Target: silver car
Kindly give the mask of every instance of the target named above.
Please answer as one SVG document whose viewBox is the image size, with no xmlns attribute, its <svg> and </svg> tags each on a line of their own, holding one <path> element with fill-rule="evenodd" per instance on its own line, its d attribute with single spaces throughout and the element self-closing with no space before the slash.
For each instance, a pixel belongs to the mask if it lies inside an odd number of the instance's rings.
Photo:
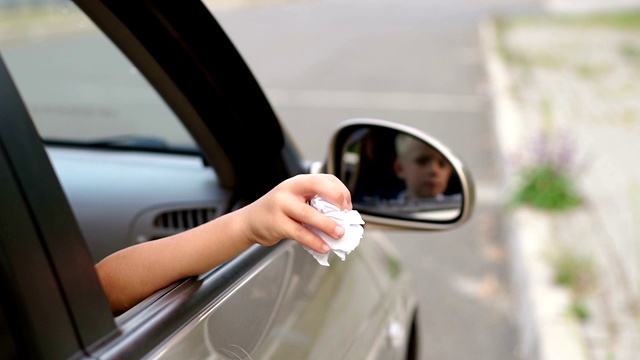
<svg viewBox="0 0 640 360">
<path fill-rule="evenodd" d="M 1 358 L 37 359 L 90 358 L 111 359 L 409 359 L 418 357 L 417 301 L 412 278 L 383 231 L 367 234 L 367 227 L 379 225 L 446 231 L 468 220 L 473 206 L 473 183 L 464 165 L 446 146 L 421 131 L 380 119 L 350 119 L 336 128 L 324 161 L 302 160 L 252 74 L 207 7 L 198 1 L 81 0 L 29 7 L 2 9 L 3 19 L 12 19 L 0 37 L 0 279 L 2 287 L 0 321 Z M 355 206 L 366 222 L 362 242 L 344 261 L 332 255 L 328 267 L 319 265 L 298 243 L 287 239 L 272 247 L 256 246 L 207 273 L 171 284 L 122 314 L 112 314 L 93 267 L 97 261 L 119 249 L 184 231 L 248 204 L 285 179 L 300 173 L 326 172 L 337 175 L 351 190 Z M 449 169 L 445 181 L 432 177 L 421 182 L 428 196 L 412 196 L 408 166 L 400 160 L 400 137 L 430 153 L 412 160 L 423 165 L 437 158 L 439 167 Z"/>
</svg>

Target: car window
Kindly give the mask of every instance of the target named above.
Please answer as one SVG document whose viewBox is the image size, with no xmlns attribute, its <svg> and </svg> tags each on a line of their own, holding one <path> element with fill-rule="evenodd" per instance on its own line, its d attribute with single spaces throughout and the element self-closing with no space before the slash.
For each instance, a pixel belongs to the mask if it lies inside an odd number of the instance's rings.
<svg viewBox="0 0 640 360">
<path fill-rule="evenodd" d="M 0 3 L 0 52 L 41 137 L 50 145 L 71 145 L 75 146 L 47 146 L 47 153 L 95 262 L 124 247 L 182 231 L 218 216 L 227 208 L 230 195 L 222 189 L 215 170 L 200 156 L 199 148 L 181 121 L 142 74 L 109 38 L 73 2 L 62 0 L 54 2 L 22 2 L 20 6 Z M 148 150 L 153 152 L 119 151 L 123 149 Z M 165 218 L 182 220 L 168 223 Z"/>
<path fill-rule="evenodd" d="M 166 146 L 180 148 L 195 148 L 195 143 L 180 121 L 135 67 L 91 21 L 87 16 L 70 1 L 58 1 L 52 4 L 48 2 L 23 2 L 31 5 L 0 5 L 0 49 L 40 134 L 43 139 L 76 143 L 97 142 L 104 144 L 123 144 L 144 147 Z"/>
</svg>

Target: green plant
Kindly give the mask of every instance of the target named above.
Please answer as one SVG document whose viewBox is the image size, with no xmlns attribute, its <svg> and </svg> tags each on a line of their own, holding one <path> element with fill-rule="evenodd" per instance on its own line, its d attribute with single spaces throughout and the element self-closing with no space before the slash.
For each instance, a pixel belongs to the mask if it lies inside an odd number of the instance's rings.
<svg viewBox="0 0 640 360">
<path fill-rule="evenodd" d="M 591 316 L 591 313 L 588 307 L 585 303 L 577 301 L 573 301 L 569 306 L 569 314 L 574 317 L 581 322 L 585 322 L 589 320 Z"/>
<path fill-rule="evenodd" d="M 553 269 L 554 281 L 557 285 L 568 288 L 575 297 L 580 297 L 588 293 L 593 289 L 595 282 L 595 268 L 594 263 L 589 257 L 578 254 L 571 249 L 565 247 L 561 247 L 548 258 Z"/>
<path fill-rule="evenodd" d="M 557 211 L 565 210 L 573 208 L 582 204 L 582 199 L 578 194 L 570 178 L 553 166 L 546 163 L 523 170 L 521 175 L 522 179 L 521 183 L 513 198 L 513 205 L 528 205 L 539 209 Z"/>
<path fill-rule="evenodd" d="M 525 162 L 522 164 L 516 189 L 512 197 L 511 206 L 528 206 L 547 211 L 565 211 L 581 205 L 584 201 L 578 191 L 571 173 L 573 159 L 573 147 L 567 136 L 551 137 L 551 131 L 543 131 L 533 139 L 530 150 L 526 155 Z M 551 124 L 552 108 L 549 102 L 543 102 L 542 107 L 542 113 L 547 123 Z M 547 128 L 552 127 L 548 124 Z"/>
<path fill-rule="evenodd" d="M 589 257 L 579 254 L 575 250 L 565 246 L 560 246 L 552 253 L 547 257 L 552 269 L 554 283 L 568 290 L 571 297 L 571 302 L 568 306 L 568 311 L 570 315 L 582 322 L 589 320 L 591 313 L 585 301 L 588 295 L 592 293 L 596 286 L 596 269 L 594 261 Z"/>
<path fill-rule="evenodd" d="M 574 160 L 574 146 L 568 133 L 553 131 L 554 115 L 554 107 L 552 101 L 545 97 L 540 103 L 540 113 L 543 123 L 543 130 L 533 137 L 527 152 L 523 153 L 523 162 L 519 174 L 519 182 L 511 201 L 512 206 L 528 205 L 538 209 L 549 211 L 559 211 L 568 210 L 581 205 L 583 201 L 577 190 L 571 172 Z"/>
</svg>

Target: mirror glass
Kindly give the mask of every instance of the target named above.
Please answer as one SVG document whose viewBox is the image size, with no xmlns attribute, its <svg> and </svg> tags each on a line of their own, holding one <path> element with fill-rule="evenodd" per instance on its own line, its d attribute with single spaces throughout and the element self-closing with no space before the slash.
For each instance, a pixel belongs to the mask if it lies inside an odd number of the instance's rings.
<svg viewBox="0 0 640 360">
<path fill-rule="evenodd" d="M 347 185 L 351 192 L 354 209 L 368 214 L 407 219 L 449 222 L 458 218 L 461 214 L 463 203 L 460 175 L 452 164 L 449 158 L 439 149 L 437 144 L 416 137 L 398 130 L 384 127 L 366 126 L 355 129 L 345 137 L 341 152 L 338 156 L 340 177 Z"/>
</svg>

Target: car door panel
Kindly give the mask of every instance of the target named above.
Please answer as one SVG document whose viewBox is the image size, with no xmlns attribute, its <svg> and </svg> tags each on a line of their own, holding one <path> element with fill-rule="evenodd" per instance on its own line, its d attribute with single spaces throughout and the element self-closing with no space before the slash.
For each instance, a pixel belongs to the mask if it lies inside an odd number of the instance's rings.
<svg viewBox="0 0 640 360">
<path fill-rule="evenodd" d="M 363 334 L 357 337 L 346 358 L 373 359 L 387 360 L 404 358 L 406 350 L 406 342 L 409 334 L 408 330 L 412 320 L 413 310 L 417 305 L 417 299 L 411 295 L 409 289 L 412 289 L 411 278 L 394 248 L 385 234 L 374 227 L 365 226 L 365 234 L 362 240 L 362 245 L 357 250 L 365 265 L 370 278 L 374 280 L 380 289 L 381 294 L 375 307 L 369 316 L 367 326 L 362 329 Z"/>
<path fill-rule="evenodd" d="M 356 280 L 363 280 L 361 263 L 356 256 L 350 256 L 347 262 L 343 262 L 333 255 L 330 261 L 331 267 L 322 267 L 300 245 L 294 245 L 296 252 L 296 265 L 280 311 L 268 336 L 257 354 L 258 358 L 279 359 L 285 357 L 315 359 L 342 358 L 357 334 L 355 325 L 364 322 L 368 314 L 366 309 L 371 308 L 365 299 L 376 299 L 379 295 L 372 282 Z"/>
<path fill-rule="evenodd" d="M 158 349 L 148 356 L 149 359 L 166 359 L 189 358 L 209 359 L 228 358 L 244 358 L 249 354 L 253 353 L 263 338 L 274 316 L 291 272 L 292 258 L 292 249 L 281 248 L 266 259 L 263 264 L 258 265 L 233 286 L 226 290 L 221 299 L 210 304 L 181 330 Z"/>
<path fill-rule="evenodd" d="M 377 306 L 381 298 L 380 290 L 369 275 L 363 261 L 355 253 L 345 262 L 333 257 L 329 268 L 320 266 L 299 244 L 287 240 L 287 246 L 268 256 L 266 263 L 258 266 L 238 284 L 227 292 L 219 302 L 212 303 L 187 325 L 151 354 L 149 358 L 180 358 L 188 355 L 192 358 L 250 358 L 271 359 L 294 358 L 321 359 L 339 359 L 345 357 L 356 340 L 369 345 L 382 326 L 382 315 L 378 316 Z M 357 347 L 364 354 L 366 347 Z"/>
</svg>

